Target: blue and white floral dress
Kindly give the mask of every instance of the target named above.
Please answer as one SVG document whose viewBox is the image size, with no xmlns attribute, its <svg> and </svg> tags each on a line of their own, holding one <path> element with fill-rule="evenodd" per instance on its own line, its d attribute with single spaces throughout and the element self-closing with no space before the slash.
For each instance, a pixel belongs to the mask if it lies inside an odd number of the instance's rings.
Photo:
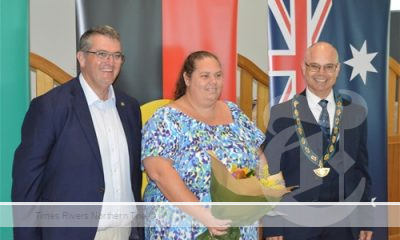
<svg viewBox="0 0 400 240">
<path fill-rule="evenodd" d="M 232 114 L 233 122 L 228 124 L 211 126 L 190 117 L 176 108 L 168 106 L 160 108 L 145 125 L 143 129 L 142 148 L 142 159 L 153 156 L 171 159 L 174 167 L 186 185 L 201 202 L 210 202 L 210 179 L 211 175 L 210 158 L 206 151 L 213 151 L 229 170 L 234 163 L 239 167 L 257 168 L 259 163 L 258 150 L 264 139 L 264 134 L 247 117 L 235 103 L 226 102 Z M 194 239 L 207 229 L 205 227 L 175 207 L 160 207 L 154 206 L 145 208 L 145 231 L 146 239 Z M 169 202 L 151 179 L 146 188 L 144 195 L 144 202 Z M 241 235 L 243 240 L 252 239 L 258 239 L 257 225 L 241 228 Z"/>
</svg>

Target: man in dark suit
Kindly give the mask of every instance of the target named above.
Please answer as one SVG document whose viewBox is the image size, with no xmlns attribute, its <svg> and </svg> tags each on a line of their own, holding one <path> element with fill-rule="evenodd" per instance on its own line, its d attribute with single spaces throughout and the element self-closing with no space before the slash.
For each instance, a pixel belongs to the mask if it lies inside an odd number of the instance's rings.
<svg viewBox="0 0 400 240">
<path fill-rule="evenodd" d="M 77 54 L 81 72 L 79 76 L 65 84 L 55 88 L 46 94 L 32 100 L 22 127 L 22 141 L 15 153 L 13 169 L 12 201 L 17 202 L 141 202 L 140 190 L 142 181 L 140 166 L 141 134 L 141 115 L 138 101 L 112 87 L 119 73 L 124 60 L 119 33 L 110 26 L 100 26 L 89 30 L 81 36 Z M 60 212 L 49 213 L 47 208 L 42 212 L 25 212 L 16 207 L 14 211 L 15 226 L 14 231 L 14 239 L 86 239 L 143 239 L 143 229 L 132 225 L 132 221 L 138 210 L 135 206 L 130 206 L 87 206 L 79 209 L 84 212 L 64 210 Z M 37 226 L 31 227 L 17 222 L 34 217 L 38 220 L 31 222 Z M 84 219 L 71 228 L 66 225 Z M 46 223 L 54 223 L 57 227 L 46 227 Z M 46 221 L 52 217 L 54 221 Z"/>
<path fill-rule="evenodd" d="M 340 70 L 339 60 L 337 50 L 330 44 L 326 42 L 318 42 L 307 49 L 304 61 L 302 65 L 302 72 L 307 84 L 306 90 L 289 101 L 272 107 L 270 121 L 266 135 L 265 152 L 270 168 L 271 173 L 282 172 L 287 186 L 298 186 L 297 190 L 284 197 L 283 201 L 302 202 L 335 202 L 344 201 L 357 202 L 362 201 L 367 202 L 371 200 L 371 180 L 368 170 L 367 135 L 366 111 L 362 106 L 344 99 L 340 94 L 334 92 L 333 88 Z M 264 236 L 268 240 L 301 240 L 322 239 L 326 240 L 341 239 L 352 239 L 371 240 L 372 232 L 369 228 L 341 227 L 283 227 L 287 226 L 310 226 L 306 220 L 299 220 L 296 225 L 284 224 L 282 220 L 301 214 L 298 207 L 290 208 L 286 207 L 288 215 L 271 217 L 264 220 L 265 225 L 274 223 L 276 227 L 264 227 Z M 320 213 L 313 219 L 317 225 L 323 223 L 323 216 L 327 219 L 332 218 L 335 212 L 330 215 L 320 207 Z M 307 217 L 313 211 L 306 211 L 299 219 Z"/>
</svg>

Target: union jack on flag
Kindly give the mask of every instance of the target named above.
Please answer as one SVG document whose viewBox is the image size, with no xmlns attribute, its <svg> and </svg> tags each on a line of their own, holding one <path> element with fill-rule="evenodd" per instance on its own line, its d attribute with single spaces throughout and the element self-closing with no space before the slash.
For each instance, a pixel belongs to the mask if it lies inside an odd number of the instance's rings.
<svg viewBox="0 0 400 240">
<path fill-rule="evenodd" d="M 292 98 L 292 96 L 304 90 L 305 84 L 302 78 L 301 67 L 301 63 L 304 57 L 307 47 L 318 41 L 322 30 L 325 24 L 327 18 L 332 7 L 332 0 L 322 0 L 318 1 L 304 0 L 292 0 L 288 1 L 278 0 L 268 0 L 270 15 L 269 21 L 270 23 L 269 33 L 270 39 L 270 48 L 269 52 L 270 60 L 270 76 L 281 79 L 277 81 L 285 81 L 284 89 L 272 89 L 279 92 L 276 94 L 272 93 L 273 97 L 280 96 L 279 102 L 283 102 Z M 275 35 L 281 35 L 278 37 Z"/>
</svg>

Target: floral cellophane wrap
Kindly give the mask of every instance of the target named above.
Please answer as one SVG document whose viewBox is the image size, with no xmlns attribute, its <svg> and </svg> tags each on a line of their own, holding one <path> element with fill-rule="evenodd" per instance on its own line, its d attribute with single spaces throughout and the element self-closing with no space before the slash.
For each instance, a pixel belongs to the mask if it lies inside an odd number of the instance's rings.
<svg viewBox="0 0 400 240">
<path fill-rule="evenodd" d="M 255 202 L 279 202 L 284 194 L 289 192 L 285 186 L 283 178 L 281 173 L 269 176 L 267 179 L 270 184 L 266 187 L 261 184 L 261 180 L 256 176 L 251 176 L 247 178 L 239 179 L 235 179 L 232 174 L 221 161 L 217 158 L 213 152 L 208 152 L 211 158 L 211 197 L 213 202 L 252 202 L 246 205 L 212 205 L 211 210 L 213 216 L 219 219 L 228 219 L 232 220 L 231 228 L 229 229 L 228 233 L 222 236 L 213 236 L 207 231 L 200 235 L 197 239 L 239 239 L 240 235 L 239 226 L 245 226 L 254 223 L 269 212 L 275 206 L 269 205 L 256 205 Z"/>
</svg>

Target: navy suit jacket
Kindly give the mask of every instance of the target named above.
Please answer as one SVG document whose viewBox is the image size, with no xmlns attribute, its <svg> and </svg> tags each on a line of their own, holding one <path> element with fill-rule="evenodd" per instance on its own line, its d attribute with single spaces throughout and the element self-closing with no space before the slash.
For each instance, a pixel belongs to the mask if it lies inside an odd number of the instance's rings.
<svg viewBox="0 0 400 240">
<path fill-rule="evenodd" d="M 94 127 L 86 99 L 78 77 L 54 89 L 44 95 L 36 98 L 31 102 L 22 127 L 22 140 L 15 153 L 13 168 L 12 201 L 17 202 L 102 202 L 105 190 L 105 186 L 101 156 Z M 135 99 L 115 89 L 116 105 L 126 137 L 129 151 L 129 162 L 131 174 L 131 183 L 135 201 L 141 201 L 140 193 L 142 178 L 140 167 L 141 135 L 141 116 L 139 104 Z M 14 239 L 93 239 L 96 233 L 97 227 L 65 228 L 14 228 Z M 142 239 L 143 235 L 141 229 L 133 229 L 131 238 Z"/>
<path fill-rule="evenodd" d="M 371 200 L 371 179 L 368 169 L 367 136 L 367 126 L 365 109 L 359 105 L 343 99 L 343 114 L 339 129 L 339 139 L 336 145 L 336 153 L 326 166 L 331 168 L 329 175 L 321 179 L 315 175 L 313 171 L 317 166 L 307 159 L 300 147 L 298 137 L 296 133 L 291 101 L 276 105 L 271 108 L 271 116 L 266 135 L 264 152 L 268 160 L 271 174 L 282 171 L 286 186 L 299 186 L 299 188 L 284 197 L 283 201 L 314 202 L 312 201 L 327 202 L 348 201 L 355 202 Z M 305 91 L 300 95 L 298 108 L 305 135 L 312 149 L 321 156 L 323 145 L 322 132 L 308 105 Z M 267 236 L 283 235 L 283 228 L 266 228 Z M 268 226 L 268 220 L 264 223 Z M 299 228 L 293 230 L 299 232 Z"/>
</svg>

